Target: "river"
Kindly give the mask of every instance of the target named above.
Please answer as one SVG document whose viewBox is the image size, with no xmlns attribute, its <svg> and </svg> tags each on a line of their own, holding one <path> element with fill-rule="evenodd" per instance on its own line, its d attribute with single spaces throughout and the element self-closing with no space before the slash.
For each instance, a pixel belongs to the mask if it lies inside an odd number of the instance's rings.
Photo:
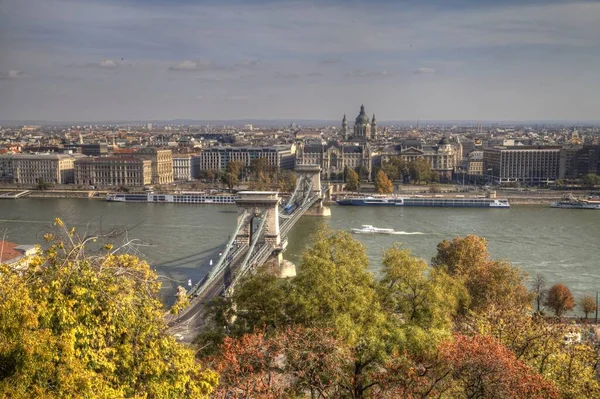
<svg viewBox="0 0 600 399">
<path fill-rule="evenodd" d="M 429 261 L 435 254 L 437 244 L 445 239 L 472 234 L 486 237 L 493 258 L 508 260 L 530 274 L 542 273 L 551 284 L 558 282 L 566 284 L 577 298 L 586 293 L 594 294 L 600 287 L 600 211 L 555 209 L 544 206 L 514 206 L 509 209 L 454 209 L 446 208 L 342 207 L 333 205 L 330 218 L 302 217 L 290 233 L 285 258 L 297 264 L 307 243 L 307 238 L 322 222 L 334 229 L 346 230 L 365 224 L 416 234 L 382 235 L 354 235 L 365 245 L 370 262 L 370 269 L 376 274 L 379 269 L 383 251 L 399 241 L 416 255 Z M 237 211 L 235 206 L 132 203 L 115 203 L 89 199 L 45 199 L 23 198 L 16 200 L 0 200 L 0 235 L 4 232 L 7 240 L 21 244 L 43 243 L 42 235 L 48 231 L 55 217 L 60 217 L 70 226 L 75 226 L 79 231 L 106 232 L 113 228 L 127 228 L 127 234 L 119 237 L 118 242 L 134 239 L 140 240 L 136 248 L 163 277 L 163 299 L 168 303 L 176 286 L 185 284 L 189 277 L 194 283 L 208 272 L 210 259 L 216 260 L 219 251 L 235 227 Z"/>
</svg>

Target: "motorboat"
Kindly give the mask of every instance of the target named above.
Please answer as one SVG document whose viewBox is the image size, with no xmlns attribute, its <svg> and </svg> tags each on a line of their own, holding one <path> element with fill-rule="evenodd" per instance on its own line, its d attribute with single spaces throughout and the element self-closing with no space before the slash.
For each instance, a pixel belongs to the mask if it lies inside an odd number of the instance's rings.
<svg viewBox="0 0 600 399">
<path fill-rule="evenodd" d="M 395 234 L 395 230 L 394 229 L 386 228 L 378 228 L 371 225 L 362 225 L 361 228 L 353 228 L 350 230 L 354 233 L 361 234 Z"/>
</svg>

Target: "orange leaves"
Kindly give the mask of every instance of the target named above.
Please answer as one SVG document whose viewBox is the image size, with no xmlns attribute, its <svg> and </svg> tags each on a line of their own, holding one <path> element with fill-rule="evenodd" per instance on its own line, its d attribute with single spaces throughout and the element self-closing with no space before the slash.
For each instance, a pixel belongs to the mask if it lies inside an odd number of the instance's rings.
<svg viewBox="0 0 600 399">
<path fill-rule="evenodd" d="M 575 306 L 575 300 L 568 287 L 564 285 L 559 283 L 552 286 L 549 290 L 546 296 L 545 305 L 546 306 L 553 310 L 556 316 L 559 317 L 567 311 L 572 310 Z"/>
</svg>

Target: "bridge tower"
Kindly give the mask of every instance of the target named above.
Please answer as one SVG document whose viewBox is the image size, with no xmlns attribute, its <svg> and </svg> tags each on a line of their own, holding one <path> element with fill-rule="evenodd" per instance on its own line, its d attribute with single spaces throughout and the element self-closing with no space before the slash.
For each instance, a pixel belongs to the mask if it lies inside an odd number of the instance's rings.
<svg viewBox="0 0 600 399">
<path fill-rule="evenodd" d="M 329 207 L 323 206 L 324 192 L 330 190 L 323 190 L 321 184 L 321 166 L 314 164 L 306 164 L 302 165 L 296 165 L 295 171 L 299 181 L 307 182 L 305 190 L 310 192 L 304 192 L 304 194 L 307 198 L 311 194 L 316 194 L 320 199 L 304 214 L 310 216 L 331 216 L 331 212 Z"/>
<path fill-rule="evenodd" d="M 264 232 L 264 241 L 276 247 L 281 244 L 281 240 L 279 228 L 279 219 L 278 206 L 280 199 L 277 192 L 259 191 L 242 191 L 238 193 L 239 197 L 236 201 L 238 208 L 238 225 L 241 226 L 237 234 L 236 241 L 241 244 L 250 244 L 256 229 L 257 220 L 265 217 Z"/>
</svg>

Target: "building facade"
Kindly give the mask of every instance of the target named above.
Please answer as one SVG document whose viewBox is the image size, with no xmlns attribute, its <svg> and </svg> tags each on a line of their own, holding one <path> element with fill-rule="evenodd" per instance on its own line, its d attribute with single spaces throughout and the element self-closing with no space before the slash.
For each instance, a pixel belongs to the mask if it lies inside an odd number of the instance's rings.
<svg viewBox="0 0 600 399">
<path fill-rule="evenodd" d="M 142 186 L 152 184 L 152 162 L 149 160 L 128 156 L 119 157 L 115 156 L 113 157 L 93 157 L 78 159 L 75 163 L 75 183 L 79 185 L 88 186 L 104 187 L 109 186 Z"/>
<path fill-rule="evenodd" d="M 559 178 L 559 173 L 560 153 L 561 147 L 553 146 L 500 146 L 495 148 L 483 149 L 485 174 L 489 179 L 498 184 L 516 182 L 527 184 L 545 184 L 553 182 Z"/>
<path fill-rule="evenodd" d="M 68 154 L 5 154 L 0 156 L 0 179 L 7 182 L 23 184 L 37 184 L 41 181 L 46 183 L 61 184 L 67 184 L 74 183 L 74 166 L 75 156 Z"/>
<path fill-rule="evenodd" d="M 372 163 L 372 152 L 369 143 L 347 143 L 332 142 L 325 144 L 299 144 L 296 156 L 296 165 L 316 164 L 321 167 L 323 177 L 329 179 L 339 177 L 344 171 L 346 167 L 353 169 L 364 167 L 368 172 L 369 179 L 371 179 Z"/>
<path fill-rule="evenodd" d="M 142 159 L 150 160 L 152 167 L 152 184 L 166 184 L 174 182 L 173 171 L 173 164 L 172 151 L 169 149 L 162 149 L 151 147 L 146 147 L 133 154 L 133 156 Z"/>
<path fill-rule="evenodd" d="M 561 147 L 560 156 L 559 177 L 562 179 L 574 179 L 581 178 L 587 174 L 591 173 L 596 174 L 600 174 L 600 145 L 590 145 L 571 144 Z"/>
<path fill-rule="evenodd" d="M 174 180 L 179 180 L 188 181 L 192 180 L 192 155 L 188 154 L 178 155 L 173 156 L 173 174 Z"/>
<path fill-rule="evenodd" d="M 250 167 L 253 159 L 266 158 L 269 165 L 273 168 L 290 170 L 294 168 L 296 149 L 296 145 L 280 145 L 282 146 L 258 147 L 213 147 L 202 150 L 199 157 L 199 171 L 214 170 L 225 170 L 229 162 L 234 161 L 240 162 L 245 166 Z"/>
<path fill-rule="evenodd" d="M 426 145 L 417 140 L 407 140 L 400 144 L 388 147 L 383 150 L 381 154 L 381 165 L 393 157 L 398 157 L 407 162 L 412 162 L 419 158 L 426 159 L 432 170 L 438 173 L 442 181 L 447 181 L 452 179 L 453 173 L 458 165 L 457 154 L 455 146 L 449 142 L 447 138 L 443 137 L 436 145 Z"/>
</svg>

